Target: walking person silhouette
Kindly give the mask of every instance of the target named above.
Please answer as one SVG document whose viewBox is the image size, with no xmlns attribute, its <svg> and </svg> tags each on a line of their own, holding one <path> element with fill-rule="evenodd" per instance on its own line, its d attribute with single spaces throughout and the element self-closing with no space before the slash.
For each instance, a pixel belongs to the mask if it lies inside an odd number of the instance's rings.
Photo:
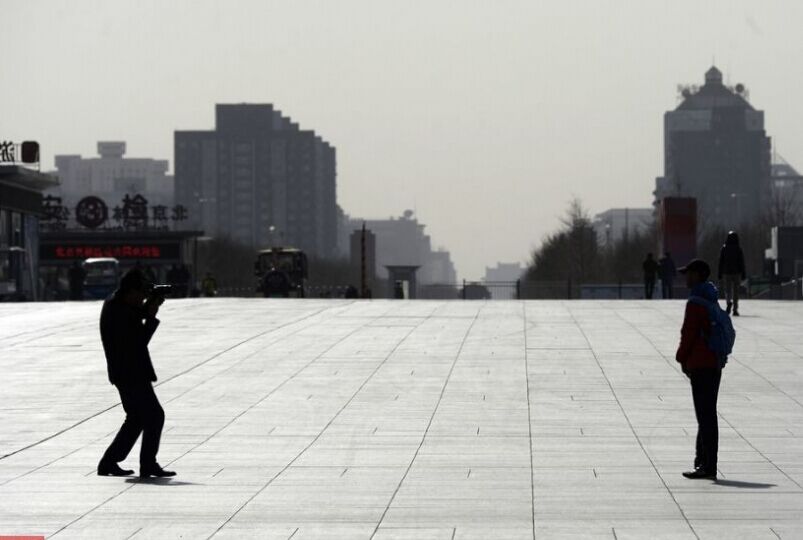
<svg viewBox="0 0 803 540">
<path fill-rule="evenodd" d="M 119 465 L 128 455 L 141 433 L 140 478 L 175 476 L 175 472 L 164 470 L 156 461 L 164 419 L 164 412 L 151 384 L 157 380 L 147 347 L 160 322 L 156 317 L 164 297 L 148 294 L 152 285 L 146 279 L 143 272 L 135 268 L 124 275 L 117 290 L 104 302 L 100 319 L 100 332 L 107 363 L 109 380 L 117 388 L 126 416 L 121 428 L 99 462 L 97 472 L 100 476 L 124 476 L 133 474 L 132 470 L 123 469 Z"/>
</svg>

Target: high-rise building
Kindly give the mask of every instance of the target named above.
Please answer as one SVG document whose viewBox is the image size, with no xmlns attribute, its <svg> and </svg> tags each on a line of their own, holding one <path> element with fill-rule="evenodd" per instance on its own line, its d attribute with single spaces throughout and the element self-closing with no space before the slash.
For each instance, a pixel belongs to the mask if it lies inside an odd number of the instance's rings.
<svg viewBox="0 0 803 540">
<path fill-rule="evenodd" d="M 174 178 L 167 174 L 169 161 L 149 158 L 126 158 L 126 143 L 121 141 L 102 141 L 97 143 L 98 157 L 83 157 L 79 155 L 55 155 L 56 170 L 51 173 L 59 178 L 59 185 L 48 190 L 48 194 L 62 198 L 61 204 L 68 208 L 74 208 L 81 199 L 90 195 L 101 198 L 110 208 L 120 204 L 126 195 L 143 195 L 150 205 L 172 206 L 174 201 Z M 68 225 L 74 226 L 74 213 L 71 213 Z"/>
<path fill-rule="evenodd" d="M 705 73 L 705 84 L 699 87 L 690 86 L 681 88 L 681 102 L 675 110 L 666 113 L 664 119 L 664 175 L 656 180 L 656 205 L 662 198 L 670 196 L 692 197 L 697 199 L 698 223 L 702 231 L 718 228 L 726 229 L 753 222 L 760 217 L 769 195 L 770 183 L 770 140 L 764 129 L 764 113 L 754 108 L 747 100 L 748 94 L 743 85 L 727 86 L 723 84 L 722 73 L 714 66 Z"/>
<path fill-rule="evenodd" d="M 188 208 L 190 218 L 186 226 L 204 231 L 208 235 L 228 238 L 254 248 L 282 245 L 297 247 L 314 256 L 329 257 L 337 252 L 336 160 L 335 149 L 312 130 L 303 130 L 269 104 L 217 104 L 215 129 L 208 131 L 175 131 L 175 159 L 176 201 Z"/>
</svg>

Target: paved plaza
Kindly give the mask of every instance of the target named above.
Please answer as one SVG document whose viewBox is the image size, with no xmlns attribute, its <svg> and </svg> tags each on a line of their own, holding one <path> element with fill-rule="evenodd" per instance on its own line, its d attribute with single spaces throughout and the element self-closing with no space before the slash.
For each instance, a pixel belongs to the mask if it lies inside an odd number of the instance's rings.
<svg viewBox="0 0 803 540">
<path fill-rule="evenodd" d="M 167 414 L 159 462 L 180 474 L 167 480 L 96 477 L 96 463 L 124 418 L 116 391 L 108 382 L 98 332 L 99 303 L 0 304 L 0 535 L 36 534 L 54 538 L 411 539 L 654 538 L 803 539 L 803 303 L 743 302 L 744 316 L 736 320 L 737 347 L 724 373 L 720 402 L 720 480 L 688 481 L 680 473 L 691 468 L 696 427 L 688 383 L 673 359 L 684 307 L 682 301 L 382 301 L 221 299 L 168 300 L 160 314 L 162 323 L 150 346 L 159 380 L 156 388 Z M 137 469 L 138 445 L 124 465 Z"/>
</svg>

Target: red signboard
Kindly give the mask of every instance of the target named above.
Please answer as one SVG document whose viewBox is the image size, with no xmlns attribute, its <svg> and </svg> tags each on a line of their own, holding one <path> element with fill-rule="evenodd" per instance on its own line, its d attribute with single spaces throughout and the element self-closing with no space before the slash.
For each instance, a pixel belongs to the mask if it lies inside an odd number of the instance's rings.
<svg viewBox="0 0 803 540">
<path fill-rule="evenodd" d="M 178 260 L 180 256 L 180 246 L 176 243 L 149 244 L 117 243 L 84 245 L 69 243 L 59 243 L 49 244 L 42 243 L 40 247 L 40 260 L 45 263 L 49 261 L 59 261 L 80 260 L 88 258 L 111 257 L 121 260 Z"/>
<path fill-rule="evenodd" d="M 161 250 L 160 246 L 139 246 L 124 245 L 120 246 L 55 246 L 54 251 L 57 259 L 89 258 L 96 257 L 112 257 L 120 259 L 136 258 L 137 259 L 161 258 Z"/>
</svg>

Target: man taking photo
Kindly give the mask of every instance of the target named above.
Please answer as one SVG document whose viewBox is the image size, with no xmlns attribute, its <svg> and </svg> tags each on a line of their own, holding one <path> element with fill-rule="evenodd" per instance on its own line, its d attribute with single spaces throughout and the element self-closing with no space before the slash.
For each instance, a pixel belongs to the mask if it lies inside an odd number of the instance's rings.
<svg viewBox="0 0 803 540">
<path fill-rule="evenodd" d="M 164 412 L 151 384 L 157 380 L 148 350 L 148 344 L 159 324 L 156 316 L 164 297 L 148 294 L 152 287 L 141 270 L 133 269 L 124 275 L 117 290 L 104 302 L 100 320 L 100 332 L 106 358 L 109 380 L 118 390 L 126 417 L 119 431 L 99 462 L 97 472 L 100 476 L 124 476 L 133 474 L 132 470 L 123 469 L 119 465 L 127 456 L 141 433 L 142 435 L 140 458 L 140 478 L 175 476 L 175 472 L 163 470 L 156 460 L 164 419 Z"/>
</svg>

